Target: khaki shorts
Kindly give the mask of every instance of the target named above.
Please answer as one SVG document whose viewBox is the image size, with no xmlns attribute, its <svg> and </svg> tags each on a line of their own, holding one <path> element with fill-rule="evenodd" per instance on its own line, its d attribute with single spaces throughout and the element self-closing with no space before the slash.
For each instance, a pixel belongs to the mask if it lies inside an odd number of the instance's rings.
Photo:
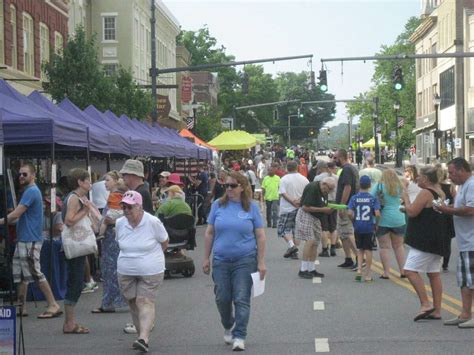
<svg viewBox="0 0 474 355">
<path fill-rule="evenodd" d="M 140 297 L 151 299 L 154 301 L 156 299 L 158 287 L 160 286 L 163 281 L 164 277 L 164 273 L 159 273 L 159 274 L 143 276 L 133 276 L 117 274 L 119 286 L 122 293 L 125 299 L 130 300 Z"/>
<path fill-rule="evenodd" d="M 347 211 L 343 211 L 341 216 L 338 212 L 337 221 L 337 231 L 340 239 L 343 240 L 348 239 L 349 237 L 354 235 L 354 231 L 352 222 L 348 215 Z"/>
<path fill-rule="evenodd" d="M 41 250 L 42 246 L 42 242 L 17 242 L 17 243 L 12 262 L 12 270 L 14 283 L 19 283 L 21 282 L 28 283 L 36 281 L 41 282 L 46 281 L 45 275 L 41 272 L 40 259 Z"/>
</svg>

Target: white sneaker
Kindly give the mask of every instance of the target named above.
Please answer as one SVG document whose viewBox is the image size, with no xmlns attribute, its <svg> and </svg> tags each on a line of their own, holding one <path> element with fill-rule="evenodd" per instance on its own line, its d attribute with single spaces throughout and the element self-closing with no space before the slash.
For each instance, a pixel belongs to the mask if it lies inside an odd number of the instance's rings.
<svg viewBox="0 0 474 355">
<path fill-rule="evenodd" d="M 472 319 L 467 321 L 459 324 L 458 327 L 463 329 L 474 328 L 474 318 Z"/>
<path fill-rule="evenodd" d="M 93 293 L 95 289 L 93 284 L 91 283 L 86 283 L 84 288 L 83 289 L 81 293 L 83 294 L 88 293 Z"/>
<path fill-rule="evenodd" d="M 244 351 L 245 349 L 245 342 L 244 340 L 239 338 L 235 338 L 233 344 L 232 350 L 235 351 Z"/>
<path fill-rule="evenodd" d="M 224 335 L 223 337 L 226 344 L 229 345 L 233 343 L 233 338 L 232 336 L 231 329 L 225 329 L 224 331 Z"/>
<path fill-rule="evenodd" d="M 126 323 L 126 325 L 123 329 L 124 333 L 129 334 L 137 334 L 137 330 L 134 324 L 132 323 Z"/>
</svg>

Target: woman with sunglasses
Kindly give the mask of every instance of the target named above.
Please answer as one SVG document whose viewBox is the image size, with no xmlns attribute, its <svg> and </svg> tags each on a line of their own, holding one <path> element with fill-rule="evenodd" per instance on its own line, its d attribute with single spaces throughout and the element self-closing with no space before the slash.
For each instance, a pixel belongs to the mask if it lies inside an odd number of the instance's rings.
<svg viewBox="0 0 474 355">
<path fill-rule="evenodd" d="M 138 334 L 138 339 L 131 345 L 135 349 L 144 352 L 148 352 L 149 335 L 155 321 L 155 301 L 158 288 L 163 281 L 165 265 L 164 251 L 168 244 L 168 235 L 163 225 L 158 218 L 144 211 L 142 196 L 138 191 L 126 191 L 121 201 L 124 217 L 118 219 L 116 223 L 116 236 L 120 250 L 117 265 L 118 280 L 121 291 L 128 303 L 134 324 Z"/>
<path fill-rule="evenodd" d="M 226 179 L 226 191 L 223 197 L 213 203 L 208 219 L 208 226 L 205 233 L 205 253 L 203 265 L 203 272 L 209 275 L 211 268 L 210 256 L 212 251 L 212 277 L 215 284 L 215 299 L 224 329 L 224 340 L 226 344 L 233 344 L 233 351 L 239 351 L 245 350 L 245 342 L 250 314 L 250 302 L 252 283 L 251 273 L 259 271 L 261 280 L 265 279 L 266 269 L 264 260 L 265 252 L 265 237 L 263 221 L 257 204 L 251 200 L 251 189 L 247 178 L 238 172 L 230 172 Z"/>
</svg>

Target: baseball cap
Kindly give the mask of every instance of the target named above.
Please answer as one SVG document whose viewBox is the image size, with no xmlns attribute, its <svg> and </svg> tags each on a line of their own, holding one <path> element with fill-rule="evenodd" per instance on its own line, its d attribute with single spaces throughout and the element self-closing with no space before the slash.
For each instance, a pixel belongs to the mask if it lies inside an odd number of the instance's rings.
<svg viewBox="0 0 474 355">
<path fill-rule="evenodd" d="M 360 187 L 362 188 L 366 188 L 370 186 L 371 184 L 371 180 L 369 176 L 365 175 L 364 175 L 360 177 Z"/>
<path fill-rule="evenodd" d="M 124 203 L 130 205 L 138 205 L 142 206 L 142 197 L 140 193 L 136 191 L 130 190 L 126 192 L 125 192 L 121 201 L 121 203 Z"/>
<path fill-rule="evenodd" d="M 121 170 L 120 169 L 120 174 L 125 174 L 136 175 L 136 176 L 144 178 L 144 169 L 143 164 L 141 161 L 132 159 L 128 159 L 124 164 Z"/>
<path fill-rule="evenodd" d="M 172 174 L 171 173 L 167 171 L 163 171 L 158 175 L 164 177 L 168 177 Z"/>
</svg>

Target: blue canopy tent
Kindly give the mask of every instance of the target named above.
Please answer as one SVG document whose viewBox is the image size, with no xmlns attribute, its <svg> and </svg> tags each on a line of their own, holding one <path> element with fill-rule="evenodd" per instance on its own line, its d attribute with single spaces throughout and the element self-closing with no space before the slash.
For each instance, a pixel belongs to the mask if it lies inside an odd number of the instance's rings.
<svg viewBox="0 0 474 355">
<path fill-rule="evenodd" d="M 207 148 L 201 147 L 197 145 L 185 138 L 179 135 L 179 132 L 173 129 L 165 127 L 153 127 L 161 131 L 170 139 L 176 141 L 180 142 L 193 152 L 191 158 L 202 159 L 211 159 L 213 153 Z"/>
</svg>

